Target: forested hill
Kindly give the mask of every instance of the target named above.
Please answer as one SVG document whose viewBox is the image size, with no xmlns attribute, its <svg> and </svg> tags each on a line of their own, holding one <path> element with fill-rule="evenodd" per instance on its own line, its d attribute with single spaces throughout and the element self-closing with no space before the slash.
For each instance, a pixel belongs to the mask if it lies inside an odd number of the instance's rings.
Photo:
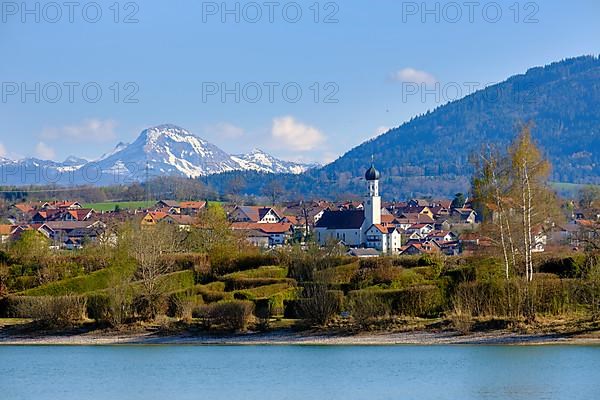
<svg viewBox="0 0 600 400">
<path fill-rule="evenodd" d="M 552 181 L 579 183 L 600 183 L 600 58 L 593 56 L 586 56 L 554 63 L 545 67 L 532 68 L 523 75 L 517 75 L 505 81 L 438 108 L 353 149 L 334 162 L 318 170 L 311 171 L 294 179 L 277 178 L 286 189 L 309 196 L 332 196 L 342 193 L 362 193 L 361 172 L 367 167 L 373 154 L 376 158 L 376 163 L 384 178 L 383 189 L 388 198 L 400 198 L 413 195 L 441 195 L 467 189 L 470 171 L 469 157 L 489 143 L 499 147 L 506 145 L 515 137 L 519 124 L 530 122 L 534 124 L 533 137 L 553 163 Z M 261 184 L 248 175 L 248 185 L 253 192 Z M 218 187 L 226 183 L 219 182 Z"/>
</svg>

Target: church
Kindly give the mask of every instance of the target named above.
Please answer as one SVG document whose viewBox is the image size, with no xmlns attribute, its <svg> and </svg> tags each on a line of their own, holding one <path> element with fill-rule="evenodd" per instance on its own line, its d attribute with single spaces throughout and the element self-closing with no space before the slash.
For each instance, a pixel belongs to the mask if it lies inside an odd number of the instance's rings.
<svg viewBox="0 0 600 400">
<path fill-rule="evenodd" d="M 379 183 L 381 175 L 373 165 L 365 172 L 365 179 L 367 183 L 367 191 L 363 204 L 363 209 L 345 210 L 326 210 L 315 226 L 315 233 L 317 241 L 322 245 L 332 241 L 340 242 L 349 247 L 373 248 L 384 254 L 396 254 L 400 251 L 401 243 L 401 235 L 395 226 L 388 226 L 381 223 L 381 198 L 379 194 Z"/>
</svg>

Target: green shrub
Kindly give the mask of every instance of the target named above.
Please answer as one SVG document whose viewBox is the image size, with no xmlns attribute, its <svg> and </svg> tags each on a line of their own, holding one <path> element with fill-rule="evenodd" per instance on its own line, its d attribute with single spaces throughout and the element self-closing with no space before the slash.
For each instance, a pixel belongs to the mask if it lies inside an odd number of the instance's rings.
<svg viewBox="0 0 600 400">
<path fill-rule="evenodd" d="M 305 319 L 306 317 L 303 312 L 302 299 L 292 299 L 283 301 L 284 312 L 283 314 L 285 319 Z"/>
<path fill-rule="evenodd" d="M 9 292 L 20 292 L 35 288 L 38 284 L 38 279 L 34 276 L 19 276 L 9 280 Z"/>
<path fill-rule="evenodd" d="M 287 268 L 276 266 L 264 266 L 256 269 L 241 271 L 225 275 L 221 278 L 225 280 L 233 279 L 231 280 L 240 279 L 255 279 L 264 278 L 283 279 L 287 277 L 288 272 Z"/>
<path fill-rule="evenodd" d="M 406 268 L 413 268 L 419 266 L 420 256 L 397 256 L 392 258 L 392 262 L 394 266 L 396 266 Z"/>
<path fill-rule="evenodd" d="M 110 269 L 104 269 L 90 274 L 57 282 L 50 283 L 39 287 L 27 290 L 18 294 L 26 296 L 61 296 L 73 294 L 83 294 L 104 289 L 109 286 L 111 273 Z"/>
<path fill-rule="evenodd" d="M 205 303 L 210 303 L 219 302 L 225 300 L 233 300 L 234 298 L 233 293 L 224 292 L 208 291 L 202 291 L 198 294 L 200 294 L 202 298 Z"/>
<path fill-rule="evenodd" d="M 376 286 L 381 289 L 397 288 L 401 288 L 423 283 L 425 281 L 424 277 L 413 269 L 404 269 L 400 267 L 392 266 L 383 266 L 375 269 L 360 269 L 353 278 L 350 287 L 355 290 L 360 290 Z"/>
<path fill-rule="evenodd" d="M 332 291 L 327 289 L 327 284 L 312 283 L 304 285 L 303 297 L 299 303 L 302 314 L 307 319 L 313 323 L 320 325 L 325 325 L 337 314 L 341 311 L 344 295 L 342 291 Z"/>
<path fill-rule="evenodd" d="M 514 278 L 508 281 L 504 279 L 470 282 L 464 282 L 458 285 L 454 291 L 452 298 L 454 312 L 461 315 L 495 317 L 528 317 L 538 314 L 560 315 L 570 311 L 576 310 L 582 292 L 581 288 L 585 283 L 580 281 L 563 279 L 551 274 L 536 274 L 532 282 L 528 283 L 519 278 Z"/>
<path fill-rule="evenodd" d="M 299 282 L 308 282 L 313 281 L 317 278 L 314 276 L 315 272 L 320 271 L 327 270 L 335 267 L 352 263 L 355 259 L 344 256 L 337 256 L 321 253 L 323 252 L 307 252 L 299 250 L 297 252 L 292 254 L 287 261 L 288 269 L 289 271 L 288 276 Z"/>
<path fill-rule="evenodd" d="M 584 254 L 565 258 L 551 258 L 543 261 L 539 267 L 539 271 L 543 273 L 548 273 L 557 275 L 563 278 L 577 278 L 582 276 L 584 272 L 586 259 Z"/>
<path fill-rule="evenodd" d="M 261 321 L 261 325 L 263 325 L 263 328 L 267 328 L 269 319 L 274 315 L 272 311 L 271 306 L 269 299 L 257 299 L 254 301 L 255 307 L 254 315 Z"/>
<path fill-rule="evenodd" d="M 111 320 L 111 311 L 110 298 L 107 294 L 103 293 L 94 293 L 86 295 L 87 303 L 87 314 L 88 318 L 96 320 L 98 322 L 105 322 Z"/>
<path fill-rule="evenodd" d="M 375 296 L 380 298 L 381 303 L 389 305 L 391 313 L 395 315 L 411 316 L 416 317 L 431 317 L 439 315 L 443 310 L 444 299 L 441 291 L 437 286 L 427 285 L 423 285 L 396 290 L 376 290 L 358 291 L 358 293 L 363 292 L 370 292 L 370 296 Z M 361 295 L 356 292 L 350 292 L 349 297 Z"/>
<path fill-rule="evenodd" d="M 204 327 L 208 329 L 215 326 L 220 329 L 240 331 L 246 330 L 251 320 L 254 307 L 254 303 L 247 301 L 243 301 L 235 300 L 216 303 L 208 305 L 203 305 L 195 308 L 193 312 L 193 317 L 200 319 Z"/>
<path fill-rule="evenodd" d="M 170 254 L 163 256 L 164 262 L 168 265 L 172 265 L 174 271 L 183 271 L 185 270 L 198 271 L 202 270 L 202 266 L 208 265 L 208 261 L 206 255 L 202 253 L 182 253 L 178 254 Z"/>
<path fill-rule="evenodd" d="M 167 315 L 171 317 L 187 320 L 191 320 L 193 308 L 203 304 L 202 297 L 194 295 L 193 290 L 186 290 L 188 291 L 172 293 L 168 298 L 167 305 Z"/>
<path fill-rule="evenodd" d="M 7 265 L 10 264 L 10 260 L 11 261 L 9 256 L 5 251 L 1 250 L 0 251 L 0 263 L 3 264 Z"/>
<path fill-rule="evenodd" d="M 47 326 L 54 327 L 60 327 L 69 326 L 84 319 L 86 312 L 86 301 L 85 297 L 79 296 L 18 296 L 9 298 L 8 312 L 9 316 L 17 318 L 31 318 Z"/>
<path fill-rule="evenodd" d="M 225 291 L 225 286 L 226 288 L 225 282 L 217 281 L 216 282 L 212 282 L 204 285 L 199 286 L 197 286 L 210 291 L 223 292 Z"/>
<path fill-rule="evenodd" d="M 275 265 L 279 265 L 279 260 L 276 254 L 258 254 L 244 255 L 232 258 L 230 257 L 220 257 L 220 259 L 211 259 L 211 269 L 214 275 L 222 275 L 235 272 L 253 269 L 263 266 Z"/>
<path fill-rule="evenodd" d="M 10 307 L 9 298 L 7 297 L 0 297 L 0 318 L 8 318 L 9 316 L 9 305 Z"/>
<path fill-rule="evenodd" d="M 173 292 L 186 289 L 191 288 L 195 285 L 194 272 L 189 270 L 185 271 L 181 271 L 168 274 L 161 277 L 159 281 L 162 286 L 163 292 Z"/>
<path fill-rule="evenodd" d="M 317 271 L 315 275 L 315 279 L 319 281 L 325 281 L 331 284 L 349 284 L 352 280 L 354 276 L 358 273 L 359 267 L 358 261 L 353 263 L 339 266 L 326 269 L 321 271 Z"/>
<path fill-rule="evenodd" d="M 392 259 L 388 257 L 375 257 L 371 258 L 364 258 L 359 260 L 359 265 L 361 269 L 376 269 L 382 267 L 392 267 Z"/>
<path fill-rule="evenodd" d="M 284 303 L 285 301 L 298 298 L 299 292 L 298 288 L 289 288 L 281 292 L 276 293 L 268 297 L 269 304 L 272 315 L 280 315 L 284 314 Z"/>
<path fill-rule="evenodd" d="M 209 284 L 203 285 L 196 285 L 191 289 L 194 294 L 201 296 L 204 303 L 209 303 L 218 302 L 224 300 L 233 300 L 233 293 L 228 293 L 224 292 L 225 286 L 225 282 L 214 282 Z"/>
<path fill-rule="evenodd" d="M 241 300 L 254 300 L 260 298 L 267 298 L 278 293 L 285 291 L 290 287 L 289 283 L 277 283 L 269 285 L 256 287 L 251 289 L 241 290 L 234 293 L 234 298 Z"/>
<path fill-rule="evenodd" d="M 136 318 L 143 321 L 151 321 L 155 320 L 157 316 L 166 314 L 167 308 L 167 300 L 165 295 L 158 293 L 154 293 L 150 294 L 139 294 L 133 298 L 132 304 L 132 308 L 135 319 Z"/>
<path fill-rule="evenodd" d="M 468 282 L 475 281 L 477 277 L 476 268 L 470 264 L 466 266 L 462 266 L 451 269 L 444 272 L 444 276 L 449 277 L 452 283 L 457 284 L 464 282 Z"/>
<path fill-rule="evenodd" d="M 225 287 L 226 291 L 232 291 L 248 289 L 256 288 L 262 286 L 277 284 L 286 284 L 291 285 L 295 282 L 293 280 L 286 278 L 280 279 L 282 278 L 230 278 L 224 280 L 226 286 Z"/>
<path fill-rule="evenodd" d="M 362 327 L 366 326 L 370 320 L 374 318 L 385 317 L 391 313 L 391 306 L 386 298 L 383 297 L 372 291 L 355 291 L 348 296 L 347 301 L 348 309 L 356 322 Z"/>
</svg>

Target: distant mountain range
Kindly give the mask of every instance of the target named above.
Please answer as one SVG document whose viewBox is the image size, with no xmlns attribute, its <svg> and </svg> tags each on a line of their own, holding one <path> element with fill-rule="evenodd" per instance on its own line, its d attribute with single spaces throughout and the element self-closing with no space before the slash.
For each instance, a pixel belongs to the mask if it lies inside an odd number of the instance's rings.
<svg viewBox="0 0 600 400">
<path fill-rule="evenodd" d="M 113 150 L 96 160 L 90 161 L 73 156 L 69 157 L 63 163 L 32 158 L 15 161 L 0 157 L 0 165 L 4 172 L 0 176 L 0 184 L 22 185 L 54 183 L 59 184 L 86 184 L 105 185 L 143 181 L 148 177 L 161 176 L 180 176 L 192 178 L 233 171 L 251 171 L 276 174 L 299 174 L 318 166 L 297 163 L 280 160 L 258 149 L 254 149 L 250 154 L 230 155 L 216 146 L 175 125 L 161 125 L 143 130 L 138 138 L 131 144 L 119 143 Z"/>
</svg>

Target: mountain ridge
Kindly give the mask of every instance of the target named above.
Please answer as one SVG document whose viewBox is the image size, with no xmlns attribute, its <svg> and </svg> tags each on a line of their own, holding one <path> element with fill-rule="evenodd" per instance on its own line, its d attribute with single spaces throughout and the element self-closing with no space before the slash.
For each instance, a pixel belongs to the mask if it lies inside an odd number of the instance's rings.
<svg viewBox="0 0 600 400">
<path fill-rule="evenodd" d="M 51 183 L 58 184 L 93 184 L 97 185 L 120 184 L 142 181 L 149 177 L 158 176 L 176 176 L 194 178 L 231 171 L 249 170 L 265 173 L 288 173 L 299 174 L 315 166 L 280 160 L 262 151 L 253 150 L 250 154 L 230 155 L 215 145 L 174 124 L 163 124 L 144 129 L 132 143 L 118 143 L 114 149 L 93 161 L 89 161 L 72 155 L 63 162 L 30 158 L 15 161 L 7 159 L 0 159 L 0 166 L 11 166 L 11 173 L 3 173 L 0 184 L 22 185 Z M 57 176 L 68 172 L 66 176 Z"/>
</svg>

